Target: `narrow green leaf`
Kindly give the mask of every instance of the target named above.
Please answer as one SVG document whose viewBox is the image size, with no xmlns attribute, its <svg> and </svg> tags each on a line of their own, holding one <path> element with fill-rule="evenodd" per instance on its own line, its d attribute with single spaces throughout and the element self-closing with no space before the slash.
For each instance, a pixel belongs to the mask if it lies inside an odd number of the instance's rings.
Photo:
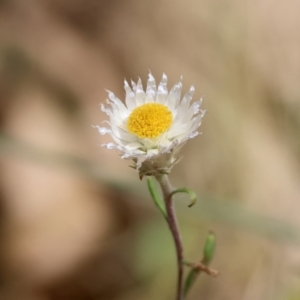
<svg viewBox="0 0 300 300">
<path fill-rule="evenodd" d="M 213 258 L 216 246 L 216 240 L 215 236 L 213 232 L 209 232 L 209 233 L 206 240 L 203 251 L 203 258 L 202 263 L 208 266 L 212 260 Z"/>
<path fill-rule="evenodd" d="M 157 192 L 155 184 L 154 179 L 151 175 L 150 177 L 147 177 L 147 183 L 149 191 L 155 204 L 159 209 L 165 218 L 167 219 L 167 214 L 164 202 L 159 195 L 159 193 Z"/>
<path fill-rule="evenodd" d="M 195 281 L 197 277 L 200 272 L 200 271 L 195 269 L 191 269 L 186 278 L 184 288 L 184 295 L 185 297 Z"/>
<path fill-rule="evenodd" d="M 197 197 L 196 193 L 192 190 L 187 188 L 179 188 L 175 190 L 170 194 L 170 197 L 177 193 L 186 193 L 190 196 L 191 202 L 188 206 L 189 207 L 193 206 L 196 202 L 197 201 Z"/>
</svg>

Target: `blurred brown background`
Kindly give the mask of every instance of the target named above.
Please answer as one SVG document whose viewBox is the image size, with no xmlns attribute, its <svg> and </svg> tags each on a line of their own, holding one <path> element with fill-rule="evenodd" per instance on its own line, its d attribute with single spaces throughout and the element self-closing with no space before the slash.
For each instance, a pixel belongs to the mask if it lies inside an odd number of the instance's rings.
<svg viewBox="0 0 300 300">
<path fill-rule="evenodd" d="M 117 153 L 101 148 L 100 144 L 111 139 L 99 135 L 91 125 L 98 125 L 106 118 L 98 106 L 107 98 L 106 88 L 123 98 L 123 78 L 136 80 L 140 76 L 145 83 L 149 68 L 159 82 L 163 71 L 169 76 L 169 88 L 184 76 L 184 92 L 194 83 L 196 90 L 195 100 L 204 95 L 203 108 L 208 110 L 201 128 L 203 135 L 188 143 L 184 149 L 184 158 L 174 169 L 171 177 L 174 185 L 190 187 L 199 193 L 199 203 L 189 210 L 184 196 L 178 196 L 178 211 L 188 259 L 199 260 L 207 231 L 212 228 L 217 235 L 218 247 L 212 266 L 222 273 L 217 279 L 201 276 L 188 299 L 230 300 L 300 300 L 300 218 L 300 190 L 299 181 L 300 159 L 300 1 L 237 1 L 214 1 L 64 0 L 0 0 L 0 6 L 0 222 L 0 299 L 79 299 L 147 300 L 174 299 L 175 257 L 172 241 L 166 225 L 147 193 L 144 181 L 140 183 L 136 172 L 128 167 L 131 162 L 120 160 Z"/>
</svg>

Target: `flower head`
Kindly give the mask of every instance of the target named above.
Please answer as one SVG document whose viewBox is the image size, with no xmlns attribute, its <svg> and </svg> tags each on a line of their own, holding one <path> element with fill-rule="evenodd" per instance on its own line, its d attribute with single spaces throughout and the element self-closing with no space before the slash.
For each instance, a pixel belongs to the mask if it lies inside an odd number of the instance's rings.
<svg viewBox="0 0 300 300">
<path fill-rule="evenodd" d="M 110 134 L 115 143 L 102 144 L 109 149 L 116 149 L 121 153 L 121 157 L 125 159 L 132 159 L 134 163 L 134 167 L 139 171 L 141 178 L 145 175 L 156 175 L 160 173 L 169 173 L 174 164 L 178 162 L 180 150 L 187 140 L 196 137 L 199 133 L 197 130 L 201 123 L 201 120 L 204 115 L 205 111 L 200 109 L 202 99 L 191 104 L 192 97 L 194 93 L 193 85 L 181 100 L 181 94 L 182 84 L 181 79 L 168 93 L 167 84 L 167 77 L 164 73 L 161 81 L 157 87 L 153 76 L 150 72 L 145 93 L 140 78 L 137 83 L 132 82 L 132 88 L 125 79 L 124 86 L 126 93 L 125 104 L 112 93 L 108 91 L 109 100 L 107 100 L 109 107 L 105 107 L 102 103 L 101 109 L 109 116 L 109 121 L 105 121 L 109 126 L 108 128 L 97 126 L 101 135 Z"/>
</svg>

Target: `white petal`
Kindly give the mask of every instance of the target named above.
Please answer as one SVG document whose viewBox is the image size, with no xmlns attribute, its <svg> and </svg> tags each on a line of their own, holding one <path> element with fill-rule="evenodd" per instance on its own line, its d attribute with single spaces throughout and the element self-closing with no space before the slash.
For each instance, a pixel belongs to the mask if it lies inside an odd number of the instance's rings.
<svg viewBox="0 0 300 300">
<path fill-rule="evenodd" d="M 169 147 L 172 143 L 169 139 L 165 139 L 161 141 L 160 144 L 162 150 Z"/>
<path fill-rule="evenodd" d="M 136 102 L 136 106 L 139 106 L 144 104 L 145 102 L 145 96 L 146 96 L 144 91 L 143 88 L 142 83 L 140 77 L 137 83 L 136 90 L 136 99 L 135 97 Z"/>
<path fill-rule="evenodd" d="M 125 79 L 124 84 L 124 88 L 126 92 L 126 97 L 125 102 L 127 106 L 128 109 L 131 110 L 135 109 L 136 106 L 135 101 L 135 94 L 130 87 L 127 81 Z"/>
<path fill-rule="evenodd" d="M 178 140 L 174 140 L 171 144 L 162 151 L 162 153 L 168 153 L 179 144 Z"/>
<path fill-rule="evenodd" d="M 180 99 L 182 87 L 182 83 L 181 81 L 174 85 L 174 86 L 171 90 L 167 98 L 167 103 L 169 108 L 170 106 L 170 109 L 174 109 L 177 108 L 180 102 Z"/>
<path fill-rule="evenodd" d="M 182 135 L 176 138 L 181 141 L 179 142 L 182 143 L 183 143 L 190 139 L 194 138 L 200 134 L 198 131 L 195 131 L 191 132 L 187 137 L 186 135 Z"/>
<path fill-rule="evenodd" d="M 136 141 L 136 137 L 133 135 L 124 130 L 118 126 L 114 124 L 113 123 L 111 127 L 113 135 L 119 139 L 125 142 L 131 142 Z"/>
<path fill-rule="evenodd" d="M 177 135 L 173 135 L 177 138 L 182 140 L 183 139 L 186 137 L 190 136 L 193 132 L 197 130 L 201 123 L 201 118 L 203 118 L 199 115 L 195 117 L 190 121 L 186 125 L 185 131 L 181 130 L 184 128 L 182 127 L 177 127 L 175 132 L 174 130 L 173 134 L 177 133 L 175 134 Z"/>
<path fill-rule="evenodd" d="M 174 119 L 173 122 L 174 126 L 178 125 L 179 124 L 186 123 L 191 120 L 194 114 L 195 110 L 196 109 L 192 106 L 186 111 L 182 112 L 178 112 L 178 113 Z"/>
<path fill-rule="evenodd" d="M 155 99 L 156 93 L 156 83 L 154 78 L 150 72 L 148 75 L 148 78 L 149 76 L 147 84 L 146 93 L 147 96 L 150 95 Z"/>
<path fill-rule="evenodd" d="M 119 109 L 126 109 L 126 108 L 123 102 L 117 97 L 116 97 L 114 93 L 108 90 L 107 89 L 109 99 L 115 104 L 117 105 Z"/>
<path fill-rule="evenodd" d="M 98 130 L 101 135 L 104 135 L 108 133 L 109 134 L 111 134 L 111 130 L 105 127 L 95 126 L 92 127 L 99 129 Z"/>
<path fill-rule="evenodd" d="M 168 94 L 167 83 L 167 76 L 164 74 L 163 73 L 162 79 L 158 87 L 158 90 L 156 98 L 156 102 L 163 104 L 165 104 L 166 99 Z"/>
<path fill-rule="evenodd" d="M 146 105 L 146 103 L 151 103 L 155 102 L 155 98 L 150 94 L 147 94 L 144 101 Z"/>
<path fill-rule="evenodd" d="M 131 82 L 133 92 L 136 92 L 136 88 L 137 88 L 136 84 L 132 79 Z"/>
<path fill-rule="evenodd" d="M 186 124 L 182 124 L 175 126 L 172 127 L 168 132 L 168 138 L 171 139 L 175 137 L 185 133 L 189 130 L 192 125 L 193 124 L 187 123 Z"/>
<path fill-rule="evenodd" d="M 199 135 L 199 132 L 197 131 L 195 131 L 193 132 L 189 135 L 190 140 L 191 139 Z"/>
<path fill-rule="evenodd" d="M 114 134 L 112 132 L 111 136 L 116 143 L 117 143 L 118 147 L 124 147 L 121 149 L 127 149 L 125 148 L 128 143 L 128 141 L 125 141 L 119 138 Z"/>
<path fill-rule="evenodd" d="M 112 109 L 107 107 L 106 108 L 104 104 L 101 104 L 101 110 L 107 114 L 109 116 L 113 115 L 112 114 Z"/>
<path fill-rule="evenodd" d="M 125 146 L 126 149 L 129 150 L 135 150 L 141 147 L 141 144 L 137 142 L 132 142 L 134 143 L 130 143 Z"/>
<path fill-rule="evenodd" d="M 118 108 L 114 103 L 110 103 L 111 106 L 113 111 L 111 117 L 111 118 L 113 117 L 116 121 L 118 124 L 122 124 L 122 119 L 123 121 L 126 116 L 127 115 L 122 114 Z"/>
<path fill-rule="evenodd" d="M 194 109 L 194 114 L 195 114 L 199 113 L 201 104 L 202 104 L 203 99 L 201 97 L 201 99 L 193 103 L 192 105 Z"/>
<path fill-rule="evenodd" d="M 201 114 L 198 114 L 202 117 L 200 118 L 203 118 L 206 112 L 206 110 L 201 110 L 200 108 L 199 113 Z"/>
<path fill-rule="evenodd" d="M 106 148 L 112 150 L 112 149 L 116 149 L 118 147 L 116 145 L 112 143 L 107 143 L 109 144 L 102 144 L 101 146 L 105 147 Z"/>
<path fill-rule="evenodd" d="M 182 112 L 187 110 L 188 109 L 190 105 L 190 101 L 192 100 L 193 95 L 195 91 L 195 88 L 192 86 L 191 86 L 189 91 L 185 94 L 178 108 L 178 110 Z"/>
</svg>

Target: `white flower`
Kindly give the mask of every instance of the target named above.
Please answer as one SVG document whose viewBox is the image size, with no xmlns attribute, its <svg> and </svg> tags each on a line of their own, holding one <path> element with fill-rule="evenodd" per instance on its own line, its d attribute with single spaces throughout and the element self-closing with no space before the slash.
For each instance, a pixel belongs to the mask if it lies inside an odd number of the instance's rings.
<svg viewBox="0 0 300 300">
<path fill-rule="evenodd" d="M 106 100 L 110 107 L 105 107 L 102 103 L 101 108 L 109 117 L 109 121 L 105 121 L 109 126 L 108 128 L 104 127 L 96 126 L 102 135 L 107 134 L 111 135 L 115 143 L 110 143 L 101 145 L 109 149 L 117 149 L 122 154 L 122 158 L 134 160 L 134 166 L 140 173 L 140 177 L 147 175 L 157 175 L 160 173 L 169 173 L 174 164 L 178 162 L 178 158 L 179 151 L 187 140 L 196 137 L 199 133 L 197 130 L 201 123 L 201 120 L 204 115 L 205 111 L 200 109 L 202 99 L 191 104 L 192 97 L 194 93 L 193 85 L 181 101 L 181 95 L 182 83 L 180 80 L 168 93 L 167 84 L 167 77 L 164 73 L 160 84 L 156 87 L 155 79 L 150 72 L 147 84 L 146 93 L 143 89 L 140 78 L 137 83 L 132 82 L 132 89 L 126 80 L 124 83 L 126 94 L 125 104 L 112 93 L 108 91 L 109 100 Z"/>
</svg>

